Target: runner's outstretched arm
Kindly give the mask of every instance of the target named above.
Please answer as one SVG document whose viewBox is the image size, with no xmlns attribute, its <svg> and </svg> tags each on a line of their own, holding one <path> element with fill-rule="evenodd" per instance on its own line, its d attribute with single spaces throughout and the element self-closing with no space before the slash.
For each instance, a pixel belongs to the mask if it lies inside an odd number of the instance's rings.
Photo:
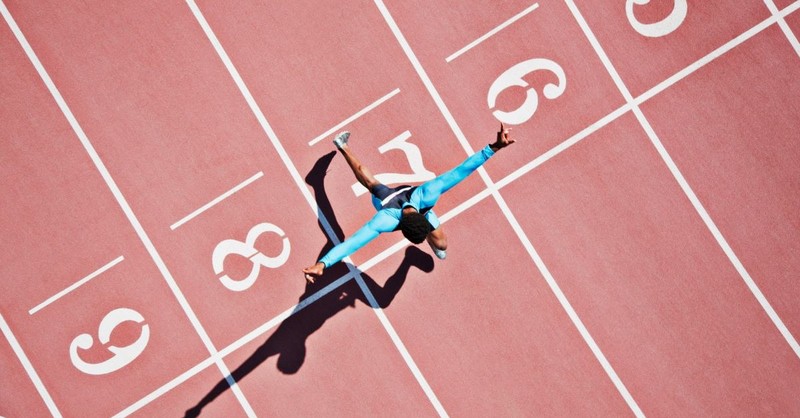
<svg viewBox="0 0 800 418">
<path fill-rule="evenodd" d="M 497 140 L 477 153 L 469 157 L 457 167 L 420 186 L 418 190 L 421 195 L 421 207 L 432 207 L 442 194 L 466 178 L 499 150 L 515 142 L 509 135 L 509 130 L 501 123 L 500 130 L 497 134 Z M 314 265 L 303 269 L 305 277 L 308 282 L 313 283 L 318 276 L 322 275 L 324 269 L 348 256 L 368 243 L 381 233 L 393 230 L 400 221 L 380 210 L 370 221 L 349 238 L 332 249 Z"/>
<path fill-rule="evenodd" d="M 313 284 L 316 278 L 322 274 L 324 269 L 340 261 L 356 251 L 377 237 L 380 233 L 392 231 L 397 226 L 398 220 L 383 212 L 378 212 L 373 218 L 347 239 L 333 248 L 314 265 L 303 269 L 304 274 L 307 281 Z"/>
<path fill-rule="evenodd" d="M 516 141 L 509 137 L 509 131 L 502 123 L 495 142 L 486 146 L 480 151 L 471 156 L 454 168 L 421 185 L 419 188 L 421 194 L 420 203 L 420 207 L 433 207 L 440 196 L 465 179 L 497 152 Z"/>
</svg>

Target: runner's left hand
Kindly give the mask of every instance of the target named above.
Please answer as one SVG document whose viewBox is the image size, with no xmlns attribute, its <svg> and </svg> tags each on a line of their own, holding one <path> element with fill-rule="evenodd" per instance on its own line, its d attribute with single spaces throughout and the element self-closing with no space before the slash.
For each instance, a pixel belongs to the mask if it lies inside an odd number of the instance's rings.
<svg viewBox="0 0 800 418">
<path fill-rule="evenodd" d="M 503 123 L 501 122 L 500 130 L 497 133 L 497 137 L 496 142 L 490 145 L 495 152 L 517 141 L 509 137 L 509 135 L 511 128 L 505 128 Z"/>
</svg>

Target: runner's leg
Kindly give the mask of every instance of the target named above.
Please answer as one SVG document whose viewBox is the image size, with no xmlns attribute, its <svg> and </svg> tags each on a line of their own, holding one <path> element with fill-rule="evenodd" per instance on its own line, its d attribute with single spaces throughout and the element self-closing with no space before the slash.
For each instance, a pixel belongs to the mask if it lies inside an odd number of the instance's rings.
<svg viewBox="0 0 800 418">
<path fill-rule="evenodd" d="M 443 230 L 441 224 L 438 228 L 430 232 L 426 238 L 427 241 L 434 251 L 435 254 L 438 258 L 443 259 L 446 257 L 447 244 L 447 239 L 446 235 Z"/>
<path fill-rule="evenodd" d="M 371 192 L 374 187 L 380 184 L 375 178 L 371 171 L 359 161 L 350 148 L 348 144 L 344 144 L 339 150 L 341 152 L 355 176 L 358 182 L 365 187 Z"/>
</svg>

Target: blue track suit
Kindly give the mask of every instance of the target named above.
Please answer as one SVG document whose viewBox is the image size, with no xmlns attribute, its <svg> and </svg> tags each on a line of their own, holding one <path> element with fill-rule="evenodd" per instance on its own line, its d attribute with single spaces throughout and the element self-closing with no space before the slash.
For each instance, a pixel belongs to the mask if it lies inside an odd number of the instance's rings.
<svg viewBox="0 0 800 418">
<path fill-rule="evenodd" d="M 323 257 L 319 260 L 327 268 L 358 250 L 382 233 L 397 230 L 401 217 L 403 207 L 413 206 L 419 213 L 424 214 L 435 230 L 441 224 L 431 209 L 442 195 L 467 177 L 496 153 L 488 145 L 479 152 L 472 155 L 455 168 L 417 187 L 402 187 L 392 190 L 383 186 L 384 190 L 391 192 L 396 192 L 388 196 L 373 196 L 373 204 L 378 210 L 377 214 L 353 235 L 332 249 Z"/>
</svg>

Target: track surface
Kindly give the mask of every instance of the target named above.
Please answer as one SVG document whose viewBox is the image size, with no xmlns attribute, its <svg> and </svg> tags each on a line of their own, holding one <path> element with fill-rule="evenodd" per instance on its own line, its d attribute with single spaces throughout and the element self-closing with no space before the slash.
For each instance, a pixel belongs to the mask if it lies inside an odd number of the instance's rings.
<svg viewBox="0 0 800 418">
<path fill-rule="evenodd" d="M 800 416 L 800 284 L 800 142 L 796 141 L 800 116 L 800 1 L 747 0 L 735 3 L 664 0 L 610 7 L 602 1 L 371 1 L 213 2 L 1 1 L 0 65 L 0 173 L 2 179 L 0 278 L 0 416 L 182 416 L 189 408 L 206 416 Z M 493 139 L 499 118 L 508 122 L 518 143 L 499 154 L 436 205 L 451 244 L 446 262 L 433 259 L 427 246 L 408 247 L 399 234 L 386 234 L 327 272 L 315 285 L 306 285 L 299 271 L 365 222 L 374 211 L 330 141 L 335 132 L 349 129 L 354 151 L 387 183 L 418 183 L 455 165 Z"/>
</svg>

